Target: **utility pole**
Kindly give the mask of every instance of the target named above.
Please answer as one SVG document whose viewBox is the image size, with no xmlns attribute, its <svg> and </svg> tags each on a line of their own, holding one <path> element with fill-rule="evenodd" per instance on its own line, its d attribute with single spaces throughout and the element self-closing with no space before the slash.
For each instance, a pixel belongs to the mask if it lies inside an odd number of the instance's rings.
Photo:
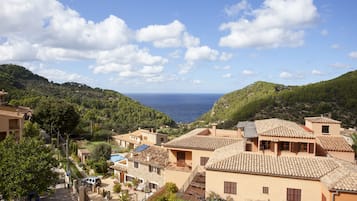
<svg viewBox="0 0 357 201">
<path fill-rule="evenodd" d="M 68 184 L 68 188 L 70 188 L 71 179 L 71 175 L 69 165 L 70 165 L 69 158 L 69 136 L 70 135 L 66 134 L 66 157 L 67 161 L 66 172 L 69 179 L 68 182 L 69 182 Z"/>
</svg>

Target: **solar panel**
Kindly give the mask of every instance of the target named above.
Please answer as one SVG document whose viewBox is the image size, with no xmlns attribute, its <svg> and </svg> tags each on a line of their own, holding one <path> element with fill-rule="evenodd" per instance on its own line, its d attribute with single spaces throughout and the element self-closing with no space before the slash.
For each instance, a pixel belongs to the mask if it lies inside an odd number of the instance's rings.
<svg viewBox="0 0 357 201">
<path fill-rule="evenodd" d="M 139 146 L 134 149 L 134 152 L 141 152 L 147 149 L 148 147 L 149 149 L 149 146 L 145 144 L 143 144 Z"/>
</svg>

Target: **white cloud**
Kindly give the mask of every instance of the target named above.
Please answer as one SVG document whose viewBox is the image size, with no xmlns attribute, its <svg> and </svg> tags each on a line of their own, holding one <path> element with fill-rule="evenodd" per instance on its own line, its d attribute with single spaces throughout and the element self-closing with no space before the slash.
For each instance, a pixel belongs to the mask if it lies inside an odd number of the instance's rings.
<svg viewBox="0 0 357 201">
<path fill-rule="evenodd" d="M 287 72 L 281 72 L 279 76 L 281 78 L 285 79 L 289 79 L 293 77 L 293 75 L 291 73 Z"/>
<path fill-rule="evenodd" d="M 179 47 L 181 44 L 180 38 L 182 34 L 185 29 L 185 27 L 180 21 L 176 20 L 171 23 L 166 25 L 150 25 L 137 31 L 136 36 L 137 40 L 140 42 L 153 42 L 154 46 L 159 47 Z"/>
<path fill-rule="evenodd" d="M 214 69 L 219 70 L 227 70 L 231 69 L 231 66 L 229 65 L 225 65 L 227 66 L 214 66 Z"/>
<path fill-rule="evenodd" d="M 212 49 L 207 46 L 202 46 L 198 47 L 189 47 L 186 52 L 185 55 L 185 60 L 191 62 L 193 62 L 199 60 L 209 60 L 213 61 L 217 59 L 217 57 L 219 54 L 217 50 Z"/>
<path fill-rule="evenodd" d="M 318 16 L 317 9 L 313 4 L 312 0 L 301 0 L 297 1 L 289 0 L 265 0 L 262 7 L 252 11 L 251 19 L 241 18 L 237 21 L 225 23 L 220 26 L 220 31 L 228 30 L 231 32 L 226 36 L 220 38 L 219 46 L 223 46 L 235 48 L 253 47 L 262 48 L 291 47 L 301 46 L 304 42 L 304 33 L 303 28 L 313 23 Z"/>
<path fill-rule="evenodd" d="M 73 82 L 90 83 L 90 79 L 84 76 L 80 75 L 76 73 L 69 73 L 59 69 L 46 67 L 45 68 L 43 64 L 38 65 L 40 66 L 27 65 L 29 69 L 30 70 L 35 73 L 48 79 L 53 81 L 62 83 L 65 82 Z"/>
<path fill-rule="evenodd" d="M 224 78 L 231 78 L 232 76 L 232 74 L 230 73 L 228 73 L 221 76 Z"/>
<path fill-rule="evenodd" d="M 314 75 L 322 75 L 324 74 L 320 71 L 315 69 L 314 70 L 313 69 L 311 73 Z"/>
<path fill-rule="evenodd" d="M 96 59 L 96 65 L 91 67 L 94 73 L 109 73 L 116 72 L 119 76 L 124 77 L 148 77 L 159 76 L 163 71 L 163 65 L 167 63 L 167 59 L 159 56 L 153 56 L 147 51 L 149 50 L 141 49 L 134 45 L 129 45 L 125 46 L 119 47 L 113 50 L 107 51 L 102 51 L 98 52 Z"/>
<path fill-rule="evenodd" d="M 350 52 L 349 55 L 350 58 L 355 58 L 356 60 L 357 56 L 357 51 L 352 51 L 354 52 Z"/>
<path fill-rule="evenodd" d="M 202 81 L 200 80 L 192 80 L 192 83 L 197 85 L 202 83 Z"/>
<path fill-rule="evenodd" d="M 329 65 L 332 67 L 337 68 L 347 68 L 351 67 L 351 65 L 337 62 Z"/>
<path fill-rule="evenodd" d="M 231 59 L 233 55 L 231 53 L 223 52 L 222 52 L 219 59 L 222 61 L 227 61 Z"/>
<path fill-rule="evenodd" d="M 170 53 L 169 52 L 169 57 L 176 59 L 180 58 L 181 56 L 181 51 L 180 50 L 176 50 L 174 51 Z"/>
<path fill-rule="evenodd" d="M 184 24 L 177 20 L 176 20 L 171 23 L 166 25 L 150 25 L 137 31 L 136 34 L 136 39 L 140 42 L 152 42 L 155 47 L 163 48 L 172 47 L 180 47 L 184 46 L 185 47 L 198 46 L 200 42 L 199 39 L 191 35 L 185 31 L 186 29 Z"/>
<path fill-rule="evenodd" d="M 322 30 L 321 30 L 320 34 L 323 36 L 327 36 L 329 32 L 327 31 L 329 30 L 324 29 Z"/>
<path fill-rule="evenodd" d="M 249 70 L 243 70 L 242 73 L 244 75 L 251 75 L 255 74 L 253 71 Z"/>
<path fill-rule="evenodd" d="M 246 0 L 243 0 L 238 3 L 230 6 L 225 7 L 224 12 L 225 12 L 227 16 L 234 16 L 238 15 L 241 11 L 245 11 L 250 9 L 250 5 L 249 4 Z"/>
<path fill-rule="evenodd" d="M 342 47 L 338 44 L 333 44 L 332 43 L 331 48 L 336 49 L 338 49 Z"/>
</svg>

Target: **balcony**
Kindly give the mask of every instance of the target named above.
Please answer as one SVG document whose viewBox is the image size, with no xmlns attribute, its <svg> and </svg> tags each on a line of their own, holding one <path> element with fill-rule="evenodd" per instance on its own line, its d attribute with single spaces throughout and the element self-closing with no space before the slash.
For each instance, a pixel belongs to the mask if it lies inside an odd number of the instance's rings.
<svg viewBox="0 0 357 201">
<path fill-rule="evenodd" d="M 192 170 L 192 163 L 183 163 L 169 162 L 167 166 L 166 167 L 167 169 L 176 171 L 191 172 Z"/>
</svg>

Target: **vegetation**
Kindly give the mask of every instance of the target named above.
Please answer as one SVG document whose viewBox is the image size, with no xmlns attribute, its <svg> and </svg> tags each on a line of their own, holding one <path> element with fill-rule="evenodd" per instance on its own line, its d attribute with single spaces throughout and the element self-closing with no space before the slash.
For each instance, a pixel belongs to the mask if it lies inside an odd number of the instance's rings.
<svg viewBox="0 0 357 201">
<path fill-rule="evenodd" d="M 117 184 L 114 184 L 113 188 L 113 192 L 116 193 L 120 193 L 121 191 L 121 184 L 119 183 L 115 183 Z"/>
<path fill-rule="evenodd" d="M 332 80 L 301 86 L 286 86 L 264 82 L 257 82 L 244 88 L 222 96 L 214 105 L 211 110 L 198 119 L 194 124 L 199 125 L 201 123 L 206 124 L 214 122 L 218 123 L 221 128 L 232 128 L 240 121 L 270 118 L 280 118 L 297 122 L 303 123 L 305 116 L 312 116 L 329 115 L 333 118 L 342 121 L 343 127 L 354 127 L 357 123 L 357 90 L 357 71 L 353 71 Z"/>
<path fill-rule="evenodd" d="M 15 199 L 22 199 L 31 194 L 40 194 L 49 190 L 49 187 L 54 185 L 56 183 L 58 176 L 52 169 L 58 166 L 58 161 L 53 157 L 54 152 L 41 141 L 35 138 L 24 137 L 18 143 L 13 137 L 9 136 L 4 140 L 0 142 L 0 192 L 6 200 Z"/>
<path fill-rule="evenodd" d="M 49 101 L 56 100 L 67 105 L 72 105 L 81 117 L 75 133 L 84 134 L 88 138 L 100 140 L 106 139 L 111 135 L 113 131 L 121 133 L 125 133 L 131 130 L 135 130 L 139 127 L 144 128 L 158 128 L 162 126 L 175 126 L 175 122 L 165 114 L 148 107 L 144 106 L 138 102 L 133 100 L 128 97 L 114 91 L 96 88 L 92 88 L 83 84 L 75 83 L 69 83 L 59 84 L 51 82 L 44 78 L 34 74 L 23 67 L 15 65 L 5 64 L 7 65 L 0 65 L 0 88 L 9 92 L 7 98 L 10 104 L 15 105 L 21 105 L 30 107 L 35 110 L 43 104 Z M 50 125 L 46 123 L 47 130 Z"/>
<path fill-rule="evenodd" d="M 353 133 L 351 136 L 351 137 L 353 141 L 352 147 L 355 152 L 355 156 L 357 156 L 357 133 Z"/>
<path fill-rule="evenodd" d="M 176 196 L 176 194 L 178 191 L 178 189 L 175 183 L 169 182 L 168 182 L 161 188 L 158 191 L 148 198 L 148 201 L 179 201 L 183 200 L 179 198 Z"/>
<path fill-rule="evenodd" d="M 34 138 L 37 137 L 37 139 L 40 135 L 40 128 L 38 124 L 36 123 L 34 123 L 30 121 L 25 121 L 24 126 L 24 132 L 23 136 L 26 137 L 30 137 Z"/>
<path fill-rule="evenodd" d="M 57 100 L 49 98 L 42 98 L 35 110 L 34 115 L 35 121 L 44 129 L 48 132 L 52 134 L 52 131 L 57 131 L 63 134 L 71 134 L 78 124 L 80 119 L 79 115 L 75 110 L 74 106 L 62 100 Z"/>
</svg>

